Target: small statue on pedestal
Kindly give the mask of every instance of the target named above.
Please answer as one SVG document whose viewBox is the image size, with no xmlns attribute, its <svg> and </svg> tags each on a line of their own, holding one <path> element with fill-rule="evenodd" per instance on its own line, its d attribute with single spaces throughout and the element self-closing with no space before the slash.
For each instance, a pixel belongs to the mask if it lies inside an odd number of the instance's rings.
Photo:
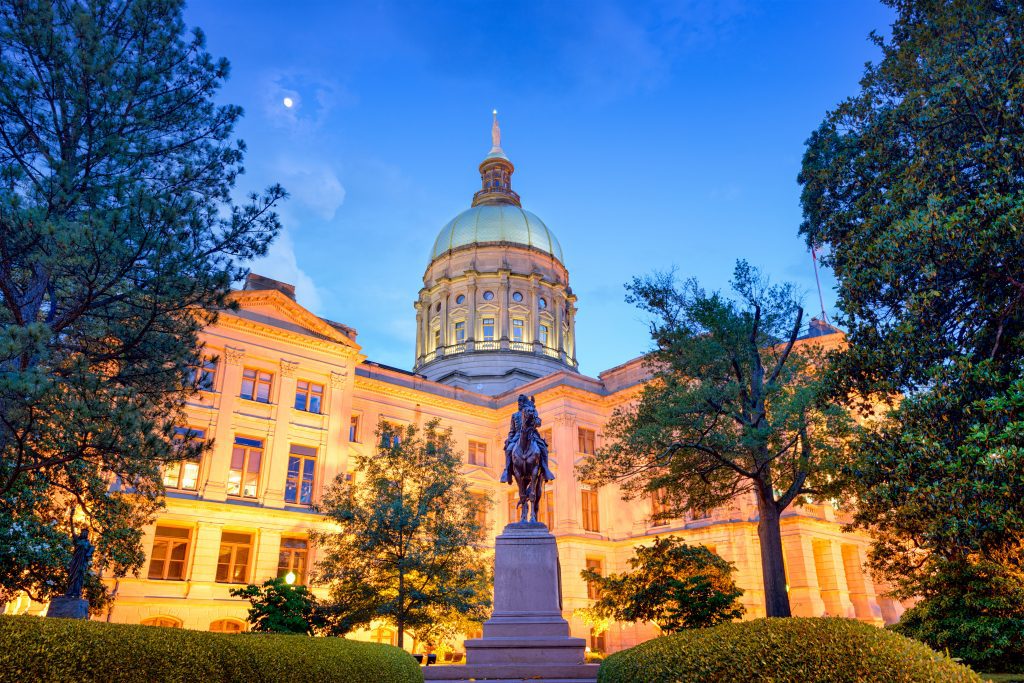
<svg viewBox="0 0 1024 683">
<path fill-rule="evenodd" d="M 75 548 L 67 569 L 68 576 L 64 595 L 53 599 L 48 607 L 47 616 L 54 617 L 84 619 L 88 618 L 88 601 L 82 597 L 85 578 L 94 552 L 94 547 L 89 540 L 89 531 L 86 527 L 75 539 Z"/>
</svg>

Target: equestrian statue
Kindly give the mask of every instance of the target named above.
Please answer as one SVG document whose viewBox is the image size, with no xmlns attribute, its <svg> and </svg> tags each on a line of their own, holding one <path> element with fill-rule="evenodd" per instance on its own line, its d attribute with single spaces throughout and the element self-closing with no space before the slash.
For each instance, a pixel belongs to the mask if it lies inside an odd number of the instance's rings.
<svg viewBox="0 0 1024 683">
<path fill-rule="evenodd" d="M 519 501 L 516 508 L 521 508 L 520 523 L 538 523 L 537 515 L 545 481 L 552 481 L 555 477 L 548 467 L 548 445 L 538 431 L 541 421 L 536 409 L 535 400 L 521 394 L 518 398 L 518 411 L 511 416 L 509 433 L 504 445 L 506 464 L 499 481 L 511 484 L 514 479 L 519 489 Z"/>
</svg>

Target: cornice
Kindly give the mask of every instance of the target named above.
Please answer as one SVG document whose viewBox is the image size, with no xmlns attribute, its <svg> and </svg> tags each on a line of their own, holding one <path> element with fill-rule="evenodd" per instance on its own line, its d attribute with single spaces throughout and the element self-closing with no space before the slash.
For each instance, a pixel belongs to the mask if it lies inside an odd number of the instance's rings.
<svg viewBox="0 0 1024 683">
<path fill-rule="evenodd" d="M 243 331 L 258 337 L 283 342 L 307 349 L 321 351 L 358 363 L 365 359 L 357 347 L 347 346 L 328 339 L 321 339 L 295 332 L 285 330 L 261 323 L 234 316 L 229 313 L 222 313 L 215 325 L 205 329 L 209 332 L 216 332 L 217 328 L 222 328 Z"/>
<path fill-rule="evenodd" d="M 296 323 L 336 343 L 358 350 L 359 346 L 356 342 L 303 307 L 281 292 L 274 290 L 241 290 L 232 292 L 228 299 L 235 302 L 243 309 L 261 305 L 268 305 L 286 314 L 287 317 Z M 231 312 L 227 310 L 226 315 L 230 316 Z"/>
<path fill-rule="evenodd" d="M 355 375 L 355 389 L 362 389 L 393 397 L 411 400 L 422 405 L 428 405 L 489 420 L 497 419 L 498 414 L 495 408 L 476 405 L 450 398 L 436 395 L 429 392 L 386 382 L 381 380 Z"/>
</svg>

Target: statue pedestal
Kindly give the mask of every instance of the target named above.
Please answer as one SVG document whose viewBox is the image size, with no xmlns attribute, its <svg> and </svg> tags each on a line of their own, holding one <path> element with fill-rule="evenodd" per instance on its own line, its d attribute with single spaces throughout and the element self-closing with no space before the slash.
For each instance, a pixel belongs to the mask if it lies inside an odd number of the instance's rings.
<svg viewBox="0 0 1024 683">
<path fill-rule="evenodd" d="M 492 617 L 483 625 L 483 638 L 465 640 L 466 664 L 462 666 L 432 666 L 422 669 L 426 680 L 578 681 L 595 681 L 598 666 L 584 664 L 585 639 L 570 637 L 568 623 L 561 615 L 559 564 L 555 539 L 543 524 L 509 524 L 495 542 L 494 606 Z"/>
<path fill-rule="evenodd" d="M 78 619 L 88 619 L 88 614 L 89 604 L 87 600 L 78 598 L 73 598 L 65 596 L 60 596 L 51 600 L 47 609 L 46 616 L 51 617 Z"/>
</svg>

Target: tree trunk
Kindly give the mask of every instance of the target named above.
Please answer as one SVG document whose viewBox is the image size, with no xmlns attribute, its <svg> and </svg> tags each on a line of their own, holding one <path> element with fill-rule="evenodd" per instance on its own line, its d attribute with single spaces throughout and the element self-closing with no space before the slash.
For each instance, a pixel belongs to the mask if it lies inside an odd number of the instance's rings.
<svg viewBox="0 0 1024 683">
<path fill-rule="evenodd" d="M 781 537 L 780 515 L 768 484 L 766 493 L 764 483 L 755 488 L 758 502 L 759 512 L 758 533 L 759 537 L 766 609 L 766 616 L 771 617 L 790 617 L 791 613 L 788 595 Z"/>
<path fill-rule="evenodd" d="M 398 594 L 398 608 L 396 616 L 397 630 L 397 646 L 404 649 L 404 572 L 400 570 L 398 576 L 399 583 Z"/>
</svg>

